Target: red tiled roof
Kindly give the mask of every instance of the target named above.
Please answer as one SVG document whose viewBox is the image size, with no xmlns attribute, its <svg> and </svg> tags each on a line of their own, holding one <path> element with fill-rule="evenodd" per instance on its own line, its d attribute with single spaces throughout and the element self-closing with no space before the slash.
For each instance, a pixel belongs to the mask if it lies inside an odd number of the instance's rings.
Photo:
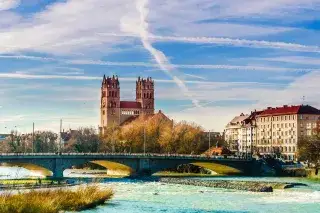
<svg viewBox="0 0 320 213">
<path fill-rule="evenodd" d="M 266 109 L 262 111 L 262 113 L 258 116 L 280 115 L 297 114 L 319 114 L 320 116 L 320 111 L 317 109 L 313 107 L 307 105 L 289 106 L 285 105 L 282 107 L 277 107 L 275 108 L 269 107 Z"/>
<path fill-rule="evenodd" d="M 121 101 L 120 104 L 120 108 L 135 108 L 135 109 L 139 108 L 139 109 L 141 108 L 141 104 L 140 102 L 130 101 Z"/>
</svg>

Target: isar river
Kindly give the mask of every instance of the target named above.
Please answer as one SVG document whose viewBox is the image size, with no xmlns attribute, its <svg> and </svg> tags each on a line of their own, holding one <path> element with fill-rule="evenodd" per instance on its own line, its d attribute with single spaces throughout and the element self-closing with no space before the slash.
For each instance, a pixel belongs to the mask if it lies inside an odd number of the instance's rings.
<svg viewBox="0 0 320 213">
<path fill-rule="evenodd" d="M 106 212 L 111 213 L 179 213 L 237 213 L 252 212 L 270 213 L 274 212 L 287 213 L 315 213 L 320 212 L 320 182 L 311 181 L 306 179 L 292 178 L 259 178 L 237 177 L 212 177 L 208 178 L 200 178 L 211 180 L 216 178 L 221 179 L 230 179 L 262 181 L 297 182 L 304 183 L 308 185 L 284 190 L 275 190 L 271 193 L 262 193 L 203 187 L 195 186 L 177 185 L 158 182 L 149 182 L 125 179 L 106 179 L 100 186 L 105 187 L 113 188 L 115 192 L 115 196 L 107 205 L 101 206 L 95 209 L 84 211 L 86 213 L 102 213 Z M 10 169 L 0 169 L 0 174 L 3 175 L 7 173 L 8 177 L 13 175 L 17 176 L 17 172 Z M 27 171 L 20 171 L 19 176 L 23 175 L 27 175 Z"/>
</svg>

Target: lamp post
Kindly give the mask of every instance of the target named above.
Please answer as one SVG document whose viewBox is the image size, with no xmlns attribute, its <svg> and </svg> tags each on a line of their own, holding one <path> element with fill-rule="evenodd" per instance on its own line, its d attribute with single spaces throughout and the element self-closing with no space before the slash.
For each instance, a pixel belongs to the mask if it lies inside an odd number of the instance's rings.
<svg viewBox="0 0 320 213">
<path fill-rule="evenodd" d="M 144 122 L 144 137 L 143 142 L 144 140 L 143 150 L 145 151 L 143 151 L 145 156 L 146 152 L 146 122 Z"/>
<path fill-rule="evenodd" d="M 34 123 L 33 121 L 33 125 L 32 136 L 32 153 L 34 153 Z"/>
<path fill-rule="evenodd" d="M 211 130 L 209 130 L 209 149 L 210 151 L 211 143 Z"/>
</svg>

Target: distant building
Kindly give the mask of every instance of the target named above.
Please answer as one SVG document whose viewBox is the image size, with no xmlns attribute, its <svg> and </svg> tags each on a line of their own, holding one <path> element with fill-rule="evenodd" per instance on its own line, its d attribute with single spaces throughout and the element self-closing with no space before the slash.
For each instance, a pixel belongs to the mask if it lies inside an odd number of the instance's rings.
<svg viewBox="0 0 320 213">
<path fill-rule="evenodd" d="M 320 110 L 317 109 L 311 106 L 305 105 L 291 106 L 284 105 L 284 106 L 275 108 L 269 107 L 267 109 L 260 111 L 255 111 L 248 115 L 241 114 L 240 116 L 236 116 L 231 122 L 229 122 L 225 129 L 225 140 L 231 144 L 233 144 L 233 148 L 239 151 L 240 154 L 254 152 L 264 155 L 269 155 L 280 154 L 284 159 L 292 160 L 296 159 L 297 145 L 299 139 L 308 136 L 312 136 L 320 125 Z"/>
<path fill-rule="evenodd" d="M 238 116 L 237 116 L 227 124 L 226 128 L 224 133 L 225 139 L 229 145 L 231 151 L 238 153 L 238 154 L 244 156 L 242 155 L 253 153 L 253 146 L 256 142 L 257 122 L 256 120 L 257 116 L 262 112 L 260 111 L 255 111 L 250 113 L 250 115 L 246 115 L 242 113 Z"/>
<path fill-rule="evenodd" d="M 151 77 L 144 79 L 139 77 L 136 82 L 136 97 L 135 101 L 121 101 L 120 96 L 120 84 L 117 76 L 109 77 L 104 76 L 102 81 L 101 92 L 101 103 L 100 110 L 101 114 L 100 118 L 100 130 L 103 134 L 105 128 L 115 125 L 117 126 L 120 125 L 132 117 L 137 116 L 141 114 L 146 115 L 154 115 L 154 82 Z"/>
<path fill-rule="evenodd" d="M 4 140 L 10 136 L 10 134 L 0 134 L 0 142 L 4 141 Z"/>
</svg>

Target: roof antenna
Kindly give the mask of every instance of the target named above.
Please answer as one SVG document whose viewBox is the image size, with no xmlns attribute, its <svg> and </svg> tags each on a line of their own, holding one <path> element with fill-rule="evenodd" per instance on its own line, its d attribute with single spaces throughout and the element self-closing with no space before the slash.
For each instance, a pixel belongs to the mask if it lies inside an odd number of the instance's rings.
<svg viewBox="0 0 320 213">
<path fill-rule="evenodd" d="M 302 99 L 302 105 L 304 105 L 305 101 L 305 96 L 303 96 Z"/>
</svg>

